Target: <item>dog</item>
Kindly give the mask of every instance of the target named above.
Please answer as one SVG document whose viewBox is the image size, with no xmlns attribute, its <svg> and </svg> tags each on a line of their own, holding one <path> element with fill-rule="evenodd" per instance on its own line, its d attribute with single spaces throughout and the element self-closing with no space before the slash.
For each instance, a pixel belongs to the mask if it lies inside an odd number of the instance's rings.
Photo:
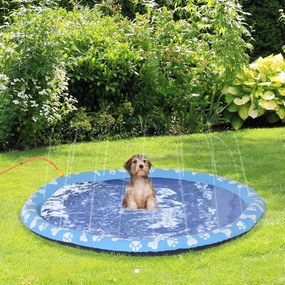
<svg viewBox="0 0 285 285">
<path fill-rule="evenodd" d="M 149 210 L 158 209 L 156 199 L 155 191 L 152 183 L 148 176 L 150 170 L 152 166 L 151 162 L 143 155 L 135 155 L 125 162 L 124 167 L 129 173 L 131 177 L 129 182 L 125 190 L 125 195 L 122 203 L 122 207 L 134 210 L 141 209 Z"/>
</svg>

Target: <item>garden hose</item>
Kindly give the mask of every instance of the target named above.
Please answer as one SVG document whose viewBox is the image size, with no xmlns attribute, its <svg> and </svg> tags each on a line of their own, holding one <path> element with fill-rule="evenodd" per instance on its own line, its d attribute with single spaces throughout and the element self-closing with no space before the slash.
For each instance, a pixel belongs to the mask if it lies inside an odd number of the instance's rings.
<svg viewBox="0 0 285 285">
<path fill-rule="evenodd" d="M 59 175 L 60 176 L 64 176 L 64 174 L 53 162 L 46 158 L 42 157 L 35 157 L 28 159 L 21 162 L 7 169 L 4 169 L 6 170 L 0 172 L 0 175 L 10 171 L 20 166 L 22 166 L 22 165 L 35 160 L 42 160 L 47 162 L 53 166 L 57 171 Z"/>
</svg>

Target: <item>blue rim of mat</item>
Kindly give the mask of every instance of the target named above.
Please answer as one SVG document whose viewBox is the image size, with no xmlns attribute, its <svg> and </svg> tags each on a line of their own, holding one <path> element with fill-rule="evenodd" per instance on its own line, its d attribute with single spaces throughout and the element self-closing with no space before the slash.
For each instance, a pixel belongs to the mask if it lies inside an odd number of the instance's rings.
<svg viewBox="0 0 285 285">
<path fill-rule="evenodd" d="M 128 239 L 109 237 L 96 236 L 90 233 L 71 229 L 61 228 L 49 223 L 44 219 L 40 215 L 42 205 L 51 195 L 61 188 L 67 185 L 80 182 L 103 181 L 117 179 L 126 179 L 128 176 L 124 170 L 112 170 L 88 172 L 83 172 L 60 177 L 43 186 L 30 197 L 25 203 L 20 213 L 21 219 L 25 226 L 33 232 L 39 235 L 55 241 L 99 250 L 121 252 L 136 254 L 172 252 L 203 247 L 223 242 L 243 234 L 250 230 L 257 222 L 264 213 L 266 208 L 266 204 L 256 191 L 241 183 L 222 177 L 210 174 L 168 169 L 151 169 L 150 177 L 181 179 L 188 181 L 203 183 L 216 186 L 233 193 L 239 196 L 245 203 L 246 207 L 242 214 L 232 223 L 222 227 L 201 234 L 197 234 L 182 236 L 144 240 Z"/>
</svg>

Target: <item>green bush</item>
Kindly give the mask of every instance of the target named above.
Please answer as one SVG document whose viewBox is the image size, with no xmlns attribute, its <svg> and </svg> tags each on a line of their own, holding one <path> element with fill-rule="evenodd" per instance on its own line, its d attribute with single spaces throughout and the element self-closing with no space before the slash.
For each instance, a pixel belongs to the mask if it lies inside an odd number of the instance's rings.
<svg viewBox="0 0 285 285">
<path fill-rule="evenodd" d="M 285 32 L 285 28 L 284 24 L 279 21 L 280 14 L 279 10 L 285 7 L 285 0 L 258 1 L 244 0 L 240 0 L 244 11 L 250 13 L 246 17 L 246 21 L 252 28 L 252 36 L 254 39 L 253 43 L 254 47 L 253 52 L 250 54 L 254 60 L 260 56 L 265 57 L 273 53 L 280 53 L 284 44 Z"/>
<path fill-rule="evenodd" d="M 136 46 L 141 48 L 147 59 L 142 66 L 144 87 L 143 91 L 159 98 L 164 98 L 169 115 L 174 123 L 180 125 L 181 131 L 188 132 L 202 131 L 215 124 L 220 123 L 222 119 L 220 115 L 222 110 L 221 93 L 222 85 L 228 82 L 232 82 L 236 75 L 248 58 L 245 52 L 249 46 L 243 39 L 244 35 L 249 36 L 248 32 L 243 25 L 243 14 L 239 5 L 229 1 L 222 1 L 204 2 L 204 5 L 195 5 L 189 1 L 189 5 L 183 8 L 188 18 L 187 19 L 174 20 L 181 9 L 171 10 L 164 9 L 160 10 L 151 10 L 146 14 L 137 16 L 135 23 L 135 35 L 131 38 Z"/>
<path fill-rule="evenodd" d="M 285 30 L 284 24 L 279 21 L 279 10 L 285 7 L 285 0 L 260 1 L 240 0 L 239 2 L 242 6 L 244 11 L 248 13 L 245 18 L 247 23 L 252 29 L 253 42 L 254 48 L 250 55 L 254 60 L 260 56 L 266 56 L 273 53 L 280 53 L 284 44 Z M 36 0 L 3 0 L 0 4 L 0 25 L 4 22 L 6 16 L 21 5 L 28 7 L 32 4 L 35 5 L 56 5 L 64 8 L 68 10 L 77 9 L 82 6 L 86 6 L 92 8 L 95 4 L 106 15 L 112 16 L 118 13 L 131 20 L 135 19 L 136 13 L 145 14 L 149 7 L 166 7 L 171 10 L 172 10 L 178 7 L 184 7 L 192 3 L 192 4 L 200 1 L 178 0 L 180 1 L 168 0 L 131 0 L 127 1 L 123 0 L 50 0 L 46 1 Z M 181 19 L 187 14 L 182 8 L 181 10 L 176 12 L 176 16 Z M 212 3 L 212 1 L 207 1 L 208 3 Z"/>
<path fill-rule="evenodd" d="M 279 121 L 285 122 L 285 63 L 283 55 L 279 54 L 274 56 L 272 55 L 265 58 L 261 57 L 244 69 L 233 85 L 225 89 L 225 98 L 228 104 L 229 104 L 225 111 L 224 115 L 231 123 L 235 129 L 239 129 L 248 118 L 255 119 L 259 117 L 265 117 L 270 124 Z"/>
<path fill-rule="evenodd" d="M 29 145 L 34 146 L 46 143 L 47 137 L 51 129 L 59 131 L 61 127 L 66 129 L 69 122 L 71 131 L 77 123 L 70 119 L 70 112 L 74 117 L 78 116 L 75 108 L 84 108 L 86 112 L 97 113 L 93 116 L 96 122 L 90 130 L 90 137 L 99 136 L 108 132 L 110 136 L 120 132 L 131 133 L 135 125 L 141 125 L 138 117 L 135 123 L 132 117 L 133 108 L 130 100 L 133 95 L 134 89 L 132 85 L 138 75 L 141 59 L 140 52 L 129 46 L 127 31 L 131 24 L 124 19 L 120 20 L 110 17 L 101 17 L 99 13 L 94 10 L 84 9 L 69 12 L 63 9 L 38 8 L 21 9 L 13 15 L 12 24 L 7 26 L 1 33 L 2 38 L 0 52 L 0 68 L 2 74 L 0 111 L 2 115 L 0 129 L 1 145 L 6 146 L 12 145 L 20 147 Z M 64 140 L 68 140 L 68 132 L 61 132 Z"/>
<path fill-rule="evenodd" d="M 221 89 L 223 85 L 231 83 L 248 59 L 245 51 L 249 47 L 243 37 L 250 35 L 243 24 L 243 13 L 239 5 L 234 2 L 217 1 L 200 1 L 199 5 L 187 0 L 185 8 L 178 7 L 173 10 L 152 8 L 146 5 L 147 13 L 137 15 L 135 20 L 131 21 L 116 13 L 111 17 L 100 14 L 96 8 L 91 9 L 78 6 L 70 11 L 61 8 L 35 7 L 20 9 L 12 16 L 10 23 L 1 31 L 0 54 L 1 87 L 0 118 L 1 146 L 34 146 L 47 143 L 52 132 L 56 141 L 70 141 L 74 135 L 79 140 L 89 140 L 100 137 L 177 132 L 195 132 L 205 130 L 224 119 L 221 116 L 223 106 Z"/>
<path fill-rule="evenodd" d="M 0 108 L 1 112 L 0 125 L 0 135 L 1 145 L 12 144 L 20 146 L 23 145 L 38 145 L 45 142 L 46 131 L 47 127 L 62 119 L 67 113 L 73 110 L 74 99 L 67 94 L 68 86 L 68 80 L 65 65 L 60 54 L 60 32 L 53 32 L 53 25 L 57 20 L 57 14 L 53 14 L 41 13 L 40 8 L 36 11 L 23 11 L 21 8 L 13 17 L 14 24 L 3 29 L 1 33 L 0 58 L 0 71 L 2 75 L 1 87 L 1 101 Z"/>
</svg>

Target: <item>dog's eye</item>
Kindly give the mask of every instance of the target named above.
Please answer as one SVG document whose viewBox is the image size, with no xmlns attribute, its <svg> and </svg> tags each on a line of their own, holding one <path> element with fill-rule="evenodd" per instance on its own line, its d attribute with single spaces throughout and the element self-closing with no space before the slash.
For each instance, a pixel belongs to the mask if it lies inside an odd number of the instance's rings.
<svg viewBox="0 0 285 285">
<path fill-rule="evenodd" d="M 137 162 L 137 160 L 134 160 L 133 163 L 136 164 Z"/>
<path fill-rule="evenodd" d="M 144 160 L 142 161 L 145 163 L 148 161 Z"/>
</svg>

